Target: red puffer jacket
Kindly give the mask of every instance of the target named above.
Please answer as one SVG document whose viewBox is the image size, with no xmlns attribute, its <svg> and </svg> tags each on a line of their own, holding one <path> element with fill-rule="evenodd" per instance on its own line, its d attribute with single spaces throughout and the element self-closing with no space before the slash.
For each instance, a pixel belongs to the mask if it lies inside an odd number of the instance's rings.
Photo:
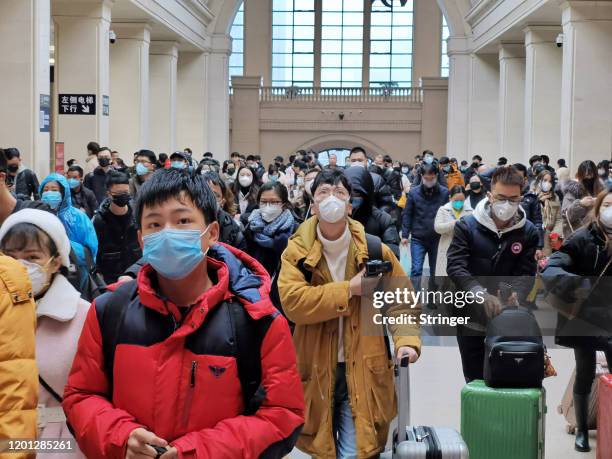
<svg viewBox="0 0 612 459">
<path fill-rule="evenodd" d="M 279 457 L 288 453 L 294 445 L 304 420 L 304 405 L 301 381 L 296 366 L 295 352 L 287 323 L 269 301 L 270 279 L 262 266 L 246 254 L 223 244 L 216 244 L 207 257 L 209 273 L 215 272 L 216 284 L 198 299 L 183 320 L 177 306 L 160 297 L 153 287 L 155 275 L 151 265 L 144 265 L 138 276 L 138 291 L 129 302 L 118 327 L 113 327 L 115 339 L 109 337 L 104 316 L 111 293 L 99 297 L 89 311 L 65 391 L 63 406 L 81 449 L 90 458 L 124 458 L 128 436 L 135 428 L 144 427 L 178 448 L 180 458 L 236 458 Z M 241 303 L 251 319 L 270 318 L 261 346 L 261 386 L 258 392 L 263 400 L 254 415 L 245 415 L 242 386 L 238 374 L 236 342 L 239 330 L 235 330 L 226 304 L 233 301 Z M 105 370 L 104 342 L 116 342 L 111 382 Z"/>
</svg>

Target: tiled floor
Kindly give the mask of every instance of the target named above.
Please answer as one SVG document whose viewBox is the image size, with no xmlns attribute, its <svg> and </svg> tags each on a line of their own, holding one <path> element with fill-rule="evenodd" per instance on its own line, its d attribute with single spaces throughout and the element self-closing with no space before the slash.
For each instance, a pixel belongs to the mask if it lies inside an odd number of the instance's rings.
<svg viewBox="0 0 612 459">
<path fill-rule="evenodd" d="M 424 348 L 421 360 L 412 367 L 411 376 L 412 397 L 411 422 L 423 425 L 448 426 L 460 429 L 460 391 L 464 384 L 458 350 L 455 346 L 428 345 Z M 593 451 L 589 454 L 574 452 L 573 447 L 573 437 L 565 432 L 565 423 L 563 417 L 557 413 L 557 407 L 563 394 L 574 365 L 573 351 L 565 349 L 550 349 L 549 352 L 559 376 L 545 380 L 548 411 L 546 419 L 546 459 L 595 459 L 595 432 L 591 432 Z M 309 457 L 296 449 L 289 455 L 293 459 Z"/>
</svg>

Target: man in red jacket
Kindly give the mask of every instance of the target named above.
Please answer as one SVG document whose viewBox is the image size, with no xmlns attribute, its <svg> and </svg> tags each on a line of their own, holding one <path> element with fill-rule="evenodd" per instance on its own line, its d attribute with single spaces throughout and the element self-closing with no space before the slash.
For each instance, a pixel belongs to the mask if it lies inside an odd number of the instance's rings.
<svg viewBox="0 0 612 459">
<path fill-rule="evenodd" d="M 304 410 L 302 387 L 296 367 L 295 352 L 287 323 L 269 301 L 270 279 L 264 268 L 255 260 L 238 250 L 217 242 L 219 233 L 214 196 L 201 176 L 192 177 L 185 171 L 170 169 L 157 171 L 141 188 L 135 210 L 146 263 L 140 271 L 136 280 L 115 286 L 114 291 L 98 297 L 89 312 L 65 391 L 63 407 L 82 451 L 91 458 L 279 458 L 291 451 L 303 424 Z"/>
</svg>

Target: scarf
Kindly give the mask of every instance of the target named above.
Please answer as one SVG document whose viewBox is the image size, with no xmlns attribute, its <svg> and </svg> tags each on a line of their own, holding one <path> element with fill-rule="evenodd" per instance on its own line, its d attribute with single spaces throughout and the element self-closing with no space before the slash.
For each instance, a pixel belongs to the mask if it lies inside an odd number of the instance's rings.
<svg viewBox="0 0 612 459">
<path fill-rule="evenodd" d="M 262 217 L 259 209 L 255 209 L 249 216 L 249 228 L 252 232 L 256 243 L 263 247 L 272 248 L 274 244 L 274 237 L 280 233 L 284 233 L 289 231 L 293 228 L 295 221 L 290 209 L 286 209 L 275 219 L 271 222 L 265 222 Z"/>
<path fill-rule="evenodd" d="M 538 191 L 538 199 L 542 205 L 542 213 L 543 223 L 545 230 L 551 231 L 555 224 L 555 218 L 554 211 L 551 204 L 551 200 L 555 198 L 552 190 L 548 192 Z"/>
</svg>

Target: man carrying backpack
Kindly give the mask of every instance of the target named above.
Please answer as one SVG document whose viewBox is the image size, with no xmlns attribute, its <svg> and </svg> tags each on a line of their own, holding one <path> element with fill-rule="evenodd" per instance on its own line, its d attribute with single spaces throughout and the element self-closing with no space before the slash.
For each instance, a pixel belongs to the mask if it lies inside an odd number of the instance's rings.
<svg viewBox="0 0 612 459">
<path fill-rule="evenodd" d="M 371 244 L 360 223 L 348 217 L 351 210 L 351 186 L 346 176 L 339 171 L 326 169 L 318 174 L 312 186 L 314 216 L 303 223 L 292 237 L 282 256 L 278 285 L 281 303 L 288 318 L 295 323 L 294 339 L 298 356 L 298 365 L 304 386 L 308 415 L 297 445 L 303 451 L 317 458 L 373 457 L 384 450 L 390 423 L 396 414 L 393 365 L 382 328 L 379 333 L 362 333 L 360 303 L 365 262 L 370 258 L 388 261 L 393 266 L 389 276 L 404 276 L 401 266 L 389 248 L 378 240 Z M 395 325 L 389 327 L 397 358 L 408 357 L 412 363 L 417 360 L 420 352 L 419 325 Z M 406 314 L 417 317 L 421 311 L 408 303 L 394 308 L 393 315 Z"/>
<path fill-rule="evenodd" d="M 63 407 L 81 449 L 87 457 L 124 458 L 203 458 L 282 457 L 291 451 L 303 423 L 304 402 L 290 332 L 286 321 L 269 300 L 270 279 L 263 267 L 239 250 L 217 242 L 219 233 L 214 195 L 200 175 L 193 177 L 185 170 L 166 169 L 157 172 L 141 187 L 135 209 L 145 261 L 137 280 L 120 284 L 115 290 L 97 298 L 88 314 L 65 391 Z"/>
<path fill-rule="evenodd" d="M 501 311 L 502 305 L 499 298 L 500 282 L 511 284 L 512 295 L 509 301 L 515 304 L 524 300 L 532 289 L 537 267 L 534 256 L 538 245 L 538 232 L 534 225 L 526 219 L 525 212 L 519 207 L 522 199 L 523 177 L 513 166 L 498 167 L 491 177 L 491 191 L 487 193 L 487 198 L 479 202 L 472 215 L 462 218 L 455 226 L 453 239 L 447 253 L 447 273 L 459 291 L 479 293 L 484 299 L 483 305 L 475 304 L 455 312 L 470 317 L 469 326 L 457 326 L 457 336 L 466 382 L 483 378 L 483 365 L 485 353 L 485 324 Z"/>
</svg>

